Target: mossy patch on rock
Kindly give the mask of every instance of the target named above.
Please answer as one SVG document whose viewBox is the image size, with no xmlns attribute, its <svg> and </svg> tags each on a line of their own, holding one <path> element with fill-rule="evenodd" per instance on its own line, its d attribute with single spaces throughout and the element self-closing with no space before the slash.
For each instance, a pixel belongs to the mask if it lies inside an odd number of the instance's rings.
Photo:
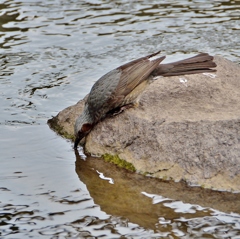
<svg viewBox="0 0 240 239">
<path fill-rule="evenodd" d="M 134 166 L 132 166 L 134 165 L 122 159 L 120 159 L 118 155 L 115 155 L 105 154 L 102 156 L 106 162 L 110 162 L 115 164 L 119 166 L 120 167 L 124 168 L 133 172 L 137 171 L 136 170 Z"/>
<path fill-rule="evenodd" d="M 51 129 L 55 131 L 58 134 L 67 139 L 69 139 L 73 141 L 74 139 L 74 135 L 68 133 L 61 124 L 59 124 L 57 117 L 53 117 L 53 118 L 48 120 L 48 122 L 47 122 Z"/>
</svg>

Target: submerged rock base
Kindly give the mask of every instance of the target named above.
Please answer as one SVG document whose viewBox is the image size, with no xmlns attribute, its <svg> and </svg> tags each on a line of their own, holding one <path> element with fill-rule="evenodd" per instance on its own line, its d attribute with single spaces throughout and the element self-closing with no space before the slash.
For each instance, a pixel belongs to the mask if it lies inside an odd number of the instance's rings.
<svg viewBox="0 0 240 239">
<path fill-rule="evenodd" d="M 184 180 L 193 185 L 197 185 L 218 190 L 240 191 L 240 67 L 224 58 L 216 56 L 215 61 L 218 65 L 216 74 L 201 74 L 172 77 L 161 77 L 152 83 L 142 95 L 139 107 L 130 109 L 114 117 L 107 118 L 95 126 L 91 133 L 86 137 L 85 152 L 97 156 L 110 155 L 130 163 L 131 167 L 138 172 L 160 178 L 176 180 Z M 73 126 L 76 118 L 82 111 L 85 100 L 81 100 L 76 105 L 68 107 L 48 122 L 49 126 L 65 137 L 73 139 Z"/>
</svg>

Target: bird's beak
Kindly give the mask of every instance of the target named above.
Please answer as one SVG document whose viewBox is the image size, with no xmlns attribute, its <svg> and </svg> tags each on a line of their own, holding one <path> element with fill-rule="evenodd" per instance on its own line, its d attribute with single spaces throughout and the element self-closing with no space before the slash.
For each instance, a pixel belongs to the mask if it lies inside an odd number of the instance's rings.
<svg viewBox="0 0 240 239">
<path fill-rule="evenodd" d="M 93 127 L 93 124 L 85 123 L 87 124 L 83 124 L 83 125 L 79 131 L 78 132 L 75 139 L 74 145 L 74 149 L 77 149 L 77 147 L 80 141 L 90 132 Z M 83 144 L 85 143 L 84 141 Z"/>
<path fill-rule="evenodd" d="M 80 138 L 78 134 L 75 139 L 74 145 L 74 149 L 77 149 L 77 147 L 81 139 Z"/>
<path fill-rule="evenodd" d="M 79 131 L 75 139 L 74 145 L 74 149 L 77 149 L 79 142 L 85 137 L 85 133 L 84 133 L 80 131 Z"/>
</svg>

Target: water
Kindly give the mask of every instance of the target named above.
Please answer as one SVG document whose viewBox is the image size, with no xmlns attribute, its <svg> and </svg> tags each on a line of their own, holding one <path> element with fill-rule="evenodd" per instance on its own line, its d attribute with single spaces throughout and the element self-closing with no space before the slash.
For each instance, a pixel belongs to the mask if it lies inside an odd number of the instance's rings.
<svg viewBox="0 0 240 239">
<path fill-rule="evenodd" d="M 200 51 L 212 54 L 219 54 L 237 63 L 240 63 L 240 16 L 240 1 L 167 1 L 107 1 L 47 0 L 37 1 L 33 0 L 21 1 L 8 0 L 0 2 L 0 112 L 0 153 L 0 238 L 180 238 L 240 238 L 240 195 L 236 194 L 215 192 L 188 187 L 182 183 L 163 182 L 127 172 L 99 159 L 85 158 L 80 151 L 80 156 L 74 154 L 71 142 L 60 137 L 50 130 L 46 124 L 47 120 L 66 107 L 75 103 L 86 95 L 95 81 L 106 72 L 127 61 L 161 49 L 163 53 L 169 55 L 168 60 L 177 60 Z"/>
</svg>

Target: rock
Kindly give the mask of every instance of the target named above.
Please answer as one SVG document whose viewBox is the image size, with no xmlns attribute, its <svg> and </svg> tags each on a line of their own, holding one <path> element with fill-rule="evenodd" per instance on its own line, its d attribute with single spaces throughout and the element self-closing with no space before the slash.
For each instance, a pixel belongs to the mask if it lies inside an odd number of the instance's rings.
<svg viewBox="0 0 240 239">
<path fill-rule="evenodd" d="M 85 152 L 97 156 L 114 156 L 131 164 L 138 172 L 160 178 L 186 181 L 192 185 L 197 185 L 218 190 L 240 191 L 240 66 L 216 55 L 215 60 L 218 66 L 215 74 L 201 74 L 172 77 L 162 77 L 153 82 L 142 95 L 139 107 L 126 110 L 123 114 L 108 118 L 96 125 L 86 139 Z M 55 117 L 49 121 L 50 126 L 63 136 L 73 139 L 73 127 L 76 117 L 82 112 L 84 100 L 80 100 L 76 105 L 69 107 L 61 112 Z"/>
</svg>

